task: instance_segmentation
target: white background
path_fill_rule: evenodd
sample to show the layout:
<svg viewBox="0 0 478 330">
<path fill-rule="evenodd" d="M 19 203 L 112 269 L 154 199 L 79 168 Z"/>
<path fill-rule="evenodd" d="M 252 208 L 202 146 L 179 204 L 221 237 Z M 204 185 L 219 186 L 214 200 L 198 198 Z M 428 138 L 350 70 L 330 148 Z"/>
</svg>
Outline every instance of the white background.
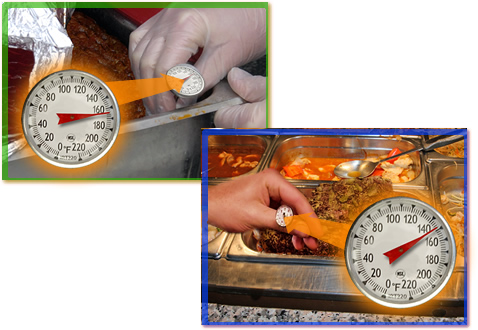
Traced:
<svg viewBox="0 0 478 330">
<path fill-rule="evenodd" d="M 153 329 L 182 326 L 192 329 L 200 327 L 200 233 L 201 199 L 200 182 L 1 182 L 0 187 L 2 213 L 0 223 L 0 329 Z M 474 137 L 477 121 L 473 116 L 478 108 L 478 5 L 473 1 L 271 1 L 269 9 L 269 91 L 270 127 L 307 127 L 320 128 L 343 127 L 378 128 L 397 127 L 406 128 L 457 127 L 469 129 L 469 168 L 473 167 Z M 470 245 L 470 271 L 475 270 L 474 246 Z M 473 237 L 473 208 L 469 207 L 469 228 Z M 474 187 L 474 176 L 468 171 L 469 186 Z M 469 206 L 476 200 L 469 188 Z"/>
</svg>

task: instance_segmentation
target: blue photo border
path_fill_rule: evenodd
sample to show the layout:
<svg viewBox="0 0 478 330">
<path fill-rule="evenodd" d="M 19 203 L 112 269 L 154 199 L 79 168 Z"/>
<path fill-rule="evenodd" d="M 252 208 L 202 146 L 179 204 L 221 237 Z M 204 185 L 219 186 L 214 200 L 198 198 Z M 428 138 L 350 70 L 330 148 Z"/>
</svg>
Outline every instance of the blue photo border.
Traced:
<svg viewBox="0 0 478 330">
<path fill-rule="evenodd" d="M 394 129 L 390 128 L 386 129 L 377 128 L 365 129 L 253 129 L 216 129 L 204 129 L 202 132 L 202 157 L 201 161 L 202 169 L 208 168 L 208 137 L 212 135 L 343 135 L 454 135 L 464 135 L 464 181 L 465 199 L 464 203 L 465 209 L 464 238 L 466 246 L 464 260 L 464 275 L 465 279 L 464 288 L 464 318 L 463 322 L 348 322 L 308 322 L 300 323 L 278 322 L 209 322 L 208 317 L 208 265 L 207 238 L 208 232 L 207 228 L 208 214 L 208 175 L 206 170 L 201 171 L 201 214 L 202 218 L 201 265 L 201 321 L 203 325 L 315 325 L 353 325 L 357 324 L 370 325 L 409 325 L 413 324 L 426 325 L 468 325 L 468 252 L 467 225 L 469 213 L 468 206 L 468 142 L 467 129 L 412 129 L 408 128 L 402 129 Z"/>
</svg>

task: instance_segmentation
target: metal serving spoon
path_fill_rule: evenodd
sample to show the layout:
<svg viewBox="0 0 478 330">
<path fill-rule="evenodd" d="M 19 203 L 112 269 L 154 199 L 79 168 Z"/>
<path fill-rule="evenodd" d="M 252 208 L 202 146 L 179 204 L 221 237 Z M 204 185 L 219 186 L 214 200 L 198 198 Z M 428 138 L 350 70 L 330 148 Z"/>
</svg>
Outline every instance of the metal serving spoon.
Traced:
<svg viewBox="0 0 478 330">
<path fill-rule="evenodd" d="M 355 160 L 342 163 L 336 166 L 334 170 L 335 175 L 342 178 L 363 178 L 371 175 L 380 163 L 399 157 L 403 155 L 422 150 L 427 151 L 444 146 L 445 146 L 464 139 L 464 135 L 440 135 L 424 143 L 422 147 L 412 149 L 396 155 L 374 162 L 363 160 Z"/>
</svg>

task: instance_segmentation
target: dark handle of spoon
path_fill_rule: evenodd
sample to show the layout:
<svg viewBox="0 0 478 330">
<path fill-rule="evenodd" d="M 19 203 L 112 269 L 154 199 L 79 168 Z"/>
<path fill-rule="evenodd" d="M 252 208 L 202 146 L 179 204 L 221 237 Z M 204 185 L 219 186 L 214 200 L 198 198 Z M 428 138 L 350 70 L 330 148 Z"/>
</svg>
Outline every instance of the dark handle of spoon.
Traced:
<svg viewBox="0 0 478 330">
<path fill-rule="evenodd" d="M 406 151 L 402 153 L 380 160 L 379 163 L 393 159 L 394 159 L 403 155 L 422 150 L 427 151 L 444 146 L 457 142 L 465 138 L 463 135 L 440 135 L 424 143 L 424 146 Z"/>
<path fill-rule="evenodd" d="M 435 149 L 441 147 L 460 141 L 460 140 L 464 139 L 464 135 L 440 135 L 424 143 L 424 148 L 422 148 L 426 151 L 433 149 Z"/>
</svg>

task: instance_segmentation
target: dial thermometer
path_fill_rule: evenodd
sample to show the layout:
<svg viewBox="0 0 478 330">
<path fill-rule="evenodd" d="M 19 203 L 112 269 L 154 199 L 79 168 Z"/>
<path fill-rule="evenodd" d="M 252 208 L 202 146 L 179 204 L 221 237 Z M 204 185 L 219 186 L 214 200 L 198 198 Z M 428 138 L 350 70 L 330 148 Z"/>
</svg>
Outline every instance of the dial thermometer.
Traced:
<svg viewBox="0 0 478 330">
<path fill-rule="evenodd" d="M 179 93 L 174 89 L 171 90 L 176 96 L 184 98 L 185 97 L 191 97 L 196 96 L 201 93 L 204 88 L 205 83 L 203 77 L 195 67 L 191 65 L 187 64 L 181 64 L 171 68 L 167 71 L 166 75 L 185 80 Z"/>
<path fill-rule="evenodd" d="M 450 227 L 442 215 L 430 205 L 419 200 L 407 197 L 392 197 L 375 203 L 361 213 L 352 226 L 348 233 L 345 247 L 345 255 L 346 267 L 353 282 L 362 293 L 375 302 L 388 307 L 399 308 L 405 308 L 417 306 L 431 299 L 441 291 L 451 276 L 455 265 L 456 249 L 454 238 Z"/>
<path fill-rule="evenodd" d="M 120 113 L 118 104 L 113 94 L 106 84 L 96 77 L 86 72 L 74 70 L 64 70 L 52 74 L 39 81 L 29 93 L 24 104 L 22 119 L 23 130 L 27 141 L 35 153 L 44 160 L 53 165 L 66 168 L 76 168 L 88 165 L 96 161 L 106 154 L 113 144 L 118 134 L 120 121 Z"/>
</svg>

